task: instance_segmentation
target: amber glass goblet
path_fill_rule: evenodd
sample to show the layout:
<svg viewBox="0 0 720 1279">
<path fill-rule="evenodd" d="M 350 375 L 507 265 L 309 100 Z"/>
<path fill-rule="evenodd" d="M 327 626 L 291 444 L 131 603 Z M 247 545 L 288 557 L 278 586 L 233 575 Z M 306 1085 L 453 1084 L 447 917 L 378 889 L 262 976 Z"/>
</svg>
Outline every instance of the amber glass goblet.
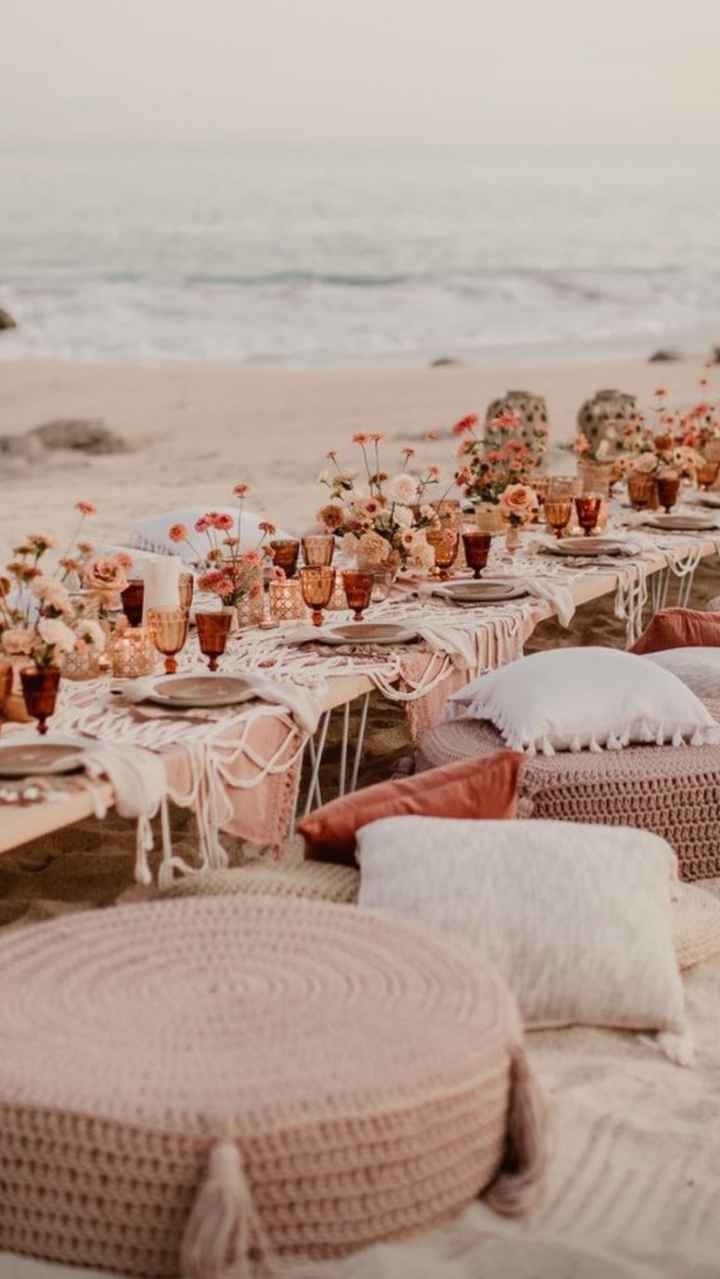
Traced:
<svg viewBox="0 0 720 1279">
<path fill-rule="evenodd" d="M 435 563 L 434 574 L 442 580 L 447 580 L 450 576 L 450 571 L 457 557 L 459 548 L 459 533 L 457 529 L 448 526 L 438 529 L 429 529 L 426 533 L 426 539 L 433 549 L 435 554 Z"/>
<path fill-rule="evenodd" d="M 553 531 L 558 540 L 562 538 L 563 532 L 570 521 L 573 507 L 570 497 L 559 499 L 547 497 L 544 506 L 546 522 Z"/>
<path fill-rule="evenodd" d="M 146 622 L 156 648 L 165 658 L 165 670 L 167 674 L 175 674 L 177 670 L 176 656 L 183 648 L 187 639 L 189 616 L 187 609 L 179 608 L 160 608 L 148 610 Z"/>
<path fill-rule="evenodd" d="M 353 611 L 355 621 L 362 620 L 363 612 L 370 605 L 375 579 L 372 573 L 357 571 L 345 571 L 342 575 L 344 589 L 348 607 Z"/>
<path fill-rule="evenodd" d="M 218 658 L 224 654 L 232 620 L 231 612 L 199 612 L 195 615 L 200 651 L 209 659 L 208 666 L 211 671 L 216 671 L 218 667 Z"/>
<path fill-rule="evenodd" d="M 463 533 L 462 537 L 466 560 L 468 567 L 472 569 L 474 578 L 479 579 L 487 563 L 492 541 L 492 535 L 478 531 L 471 530 Z"/>
<path fill-rule="evenodd" d="M 323 610 L 328 606 L 335 587 L 336 571 L 327 565 L 302 567 L 299 574 L 304 602 L 312 612 L 312 621 L 315 626 L 320 626 L 323 621 Z"/>
<path fill-rule="evenodd" d="M 713 461 L 705 459 L 703 463 L 697 470 L 697 480 L 701 489 L 708 491 L 716 481 L 720 467 L 720 461 Z"/>
<path fill-rule="evenodd" d="M 630 503 L 634 510 L 639 511 L 647 509 L 651 506 L 656 482 L 654 475 L 641 471 L 632 471 L 628 477 L 627 484 Z"/>
<path fill-rule="evenodd" d="M 47 733 L 47 721 L 53 714 L 55 710 L 61 673 L 57 667 L 27 667 L 20 670 L 20 676 L 26 710 L 31 717 L 38 720 L 37 731 L 41 736 Z"/>
<path fill-rule="evenodd" d="M 590 535 L 597 525 L 601 508 L 602 498 L 594 494 L 584 494 L 575 499 L 575 505 L 578 521 L 586 537 Z"/>
<path fill-rule="evenodd" d="M 192 574 L 188 573 L 182 573 L 179 577 L 179 601 L 180 607 L 189 610 L 192 603 L 194 591 L 194 579 Z"/>
<path fill-rule="evenodd" d="M 657 479 L 657 491 L 659 504 L 663 507 L 668 515 L 677 501 L 680 487 L 680 479 L 676 476 L 659 476 Z"/>
<path fill-rule="evenodd" d="M 293 578 L 295 574 L 299 555 L 300 547 L 299 541 L 290 539 L 284 540 L 279 539 L 269 542 L 274 565 L 283 569 L 287 578 Z"/>
<path fill-rule="evenodd" d="M 319 535 L 309 535 L 302 539 L 303 553 L 306 566 L 311 567 L 319 567 L 331 565 L 333 558 L 335 546 L 335 538 L 331 535 Z"/>
<path fill-rule="evenodd" d="M 144 598 L 144 580 L 131 580 L 126 588 L 121 593 L 121 601 L 124 614 L 130 627 L 136 628 L 142 625 Z"/>
</svg>

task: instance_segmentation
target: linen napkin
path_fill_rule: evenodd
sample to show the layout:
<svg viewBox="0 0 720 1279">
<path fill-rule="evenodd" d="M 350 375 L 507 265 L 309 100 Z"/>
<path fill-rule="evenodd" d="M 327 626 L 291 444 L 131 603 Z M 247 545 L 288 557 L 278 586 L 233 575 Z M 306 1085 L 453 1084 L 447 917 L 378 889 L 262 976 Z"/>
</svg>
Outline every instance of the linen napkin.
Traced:
<svg viewBox="0 0 720 1279">
<path fill-rule="evenodd" d="M 302 729 L 311 735 L 315 732 L 322 710 L 322 696 L 317 690 L 272 679 L 266 675 L 255 671 L 244 671 L 237 675 L 247 682 L 253 692 L 255 698 L 287 709 Z M 138 679 L 116 682 L 115 687 L 120 689 L 126 701 L 135 704 L 146 700 L 156 681 L 156 677 L 145 677 Z M 232 708 L 241 714 L 244 702 Z M 181 712 L 182 708 L 178 706 L 177 711 Z"/>
</svg>

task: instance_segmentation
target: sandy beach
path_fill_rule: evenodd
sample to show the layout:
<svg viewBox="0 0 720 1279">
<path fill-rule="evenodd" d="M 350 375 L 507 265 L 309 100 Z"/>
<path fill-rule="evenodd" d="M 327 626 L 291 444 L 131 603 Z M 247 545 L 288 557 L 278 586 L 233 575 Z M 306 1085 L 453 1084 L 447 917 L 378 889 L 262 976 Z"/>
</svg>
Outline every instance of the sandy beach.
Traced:
<svg viewBox="0 0 720 1279">
<path fill-rule="evenodd" d="M 418 460 L 436 463 L 450 479 L 455 451 L 446 431 L 460 416 L 475 411 L 483 418 L 488 402 L 508 389 L 523 388 L 547 397 L 554 446 L 572 440 L 578 406 L 600 388 L 613 387 L 636 394 L 641 404 L 648 404 L 656 386 L 668 386 L 671 406 L 688 406 L 697 400 L 702 356 L 664 365 L 635 360 L 502 367 L 370 368 L 299 370 L 172 364 L 162 366 L 28 361 L 0 362 L 0 417 L 3 434 L 16 434 L 57 418 L 98 418 L 126 438 L 134 451 L 124 455 L 94 458 L 48 455 L 46 466 L 3 460 L 3 500 L 0 506 L 0 549 L 29 524 L 39 523 L 61 538 L 70 535 L 74 523 L 73 504 L 80 496 L 96 503 L 99 514 L 89 533 L 99 541 L 126 540 L 129 521 L 185 506 L 228 504 L 232 485 L 242 479 L 253 487 L 248 509 L 265 513 L 278 524 L 297 532 L 311 520 L 324 492 L 316 482 L 327 449 L 335 448 L 347 466 L 357 462 L 351 436 L 358 430 L 382 430 L 386 436 L 386 464 L 394 466 L 401 446 L 410 442 L 418 448 Z M 572 456 L 560 452 L 551 459 L 553 466 L 571 470 Z M 445 431 L 445 438 L 428 444 L 422 437 L 429 430 Z"/>
</svg>

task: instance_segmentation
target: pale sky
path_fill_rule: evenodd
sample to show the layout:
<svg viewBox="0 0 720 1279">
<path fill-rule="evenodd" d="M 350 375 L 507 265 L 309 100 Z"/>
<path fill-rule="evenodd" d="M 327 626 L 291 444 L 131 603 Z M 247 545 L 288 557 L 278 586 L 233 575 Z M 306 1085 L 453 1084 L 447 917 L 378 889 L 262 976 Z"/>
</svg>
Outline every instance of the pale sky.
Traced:
<svg viewBox="0 0 720 1279">
<path fill-rule="evenodd" d="M 225 135 L 298 139 L 394 139 L 511 142 L 717 141 L 720 137 L 720 4 L 713 0 L 428 0 L 0 0 L 0 141 L 81 136 L 191 138 Z"/>
</svg>

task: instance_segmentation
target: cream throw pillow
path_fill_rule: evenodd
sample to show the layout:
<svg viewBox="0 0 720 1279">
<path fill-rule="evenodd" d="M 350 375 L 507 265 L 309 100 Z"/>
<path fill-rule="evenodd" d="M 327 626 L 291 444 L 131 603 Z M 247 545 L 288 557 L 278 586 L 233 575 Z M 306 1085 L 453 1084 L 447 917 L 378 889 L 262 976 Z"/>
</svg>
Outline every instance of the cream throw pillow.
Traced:
<svg viewBox="0 0 720 1279">
<path fill-rule="evenodd" d="M 556 750 L 619 749 L 631 743 L 684 744 L 700 745 L 720 742 L 720 727 L 692 691 L 669 671 L 649 659 L 610 648 L 564 648 L 533 654 L 480 677 L 451 696 L 448 713 L 492 721 L 511 749 L 554 754 Z"/>
<path fill-rule="evenodd" d="M 673 674 L 704 702 L 720 700 L 720 647 L 693 646 L 660 651 L 647 655 L 647 659 Z"/>
<path fill-rule="evenodd" d="M 393 911 L 453 933 L 476 947 L 483 960 L 494 964 L 512 988 L 528 1025 L 535 1028 L 578 1024 L 662 1032 L 660 1045 L 673 1059 L 689 1065 L 690 1052 L 684 1008 L 684 995 L 673 945 L 671 895 L 677 878 L 676 857 L 668 844 L 657 836 L 636 830 L 544 821 L 466 821 L 401 816 L 375 822 L 358 832 L 358 858 L 361 868 L 360 907 Z"/>
</svg>

